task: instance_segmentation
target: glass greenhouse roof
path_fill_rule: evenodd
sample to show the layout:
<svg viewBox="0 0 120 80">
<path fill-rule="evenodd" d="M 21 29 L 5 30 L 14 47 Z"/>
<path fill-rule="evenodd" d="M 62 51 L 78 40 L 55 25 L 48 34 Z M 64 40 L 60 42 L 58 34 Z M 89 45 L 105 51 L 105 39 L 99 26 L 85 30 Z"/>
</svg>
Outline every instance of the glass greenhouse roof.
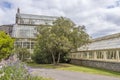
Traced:
<svg viewBox="0 0 120 80">
<path fill-rule="evenodd" d="M 115 35 L 114 33 L 114 36 L 112 35 L 105 37 L 94 39 L 92 43 L 90 43 L 87 45 L 85 45 L 79 48 L 79 49 L 77 50 L 82 51 L 86 50 L 84 51 L 89 50 L 98 50 L 107 49 L 111 49 L 120 48 L 120 37 L 119 33 Z"/>
<path fill-rule="evenodd" d="M 12 37 L 17 38 L 35 38 L 35 34 L 38 32 L 35 30 L 35 26 L 31 26 L 23 25 L 14 25 L 13 28 Z"/>
<path fill-rule="evenodd" d="M 26 14 L 17 14 L 18 17 L 23 18 L 35 19 L 39 19 L 52 20 L 57 20 L 55 19 L 59 17 L 50 16 L 38 15 Z"/>
<path fill-rule="evenodd" d="M 17 13 L 16 18 L 17 24 L 21 24 L 34 25 L 47 24 L 52 25 L 53 21 L 54 21 L 59 17 L 50 16 L 36 15 L 29 14 L 25 14 Z"/>
</svg>

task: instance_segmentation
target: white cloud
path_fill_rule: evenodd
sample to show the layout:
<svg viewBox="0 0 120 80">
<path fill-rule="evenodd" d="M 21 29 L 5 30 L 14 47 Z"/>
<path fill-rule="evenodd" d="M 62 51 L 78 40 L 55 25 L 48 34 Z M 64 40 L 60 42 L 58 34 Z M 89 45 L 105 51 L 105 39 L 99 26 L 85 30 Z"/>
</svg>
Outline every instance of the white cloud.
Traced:
<svg viewBox="0 0 120 80">
<path fill-rule="evenodd" d="M 120 1 L 118 0 L 0 0 L 0 4 L 2 4 L 2 2 L 8 2 L 11 4 L 11 8 L 8 8 L 4 6 L 0 6 L 0 24 L 11 24 L 15 23 L 15 19 L 16 9 L 19 7 L 21 9 L 21 13 L 35 14 L 39 15 L 43 15 L 60 16 L 64 16 L 69 18 L 73 20 L 76 24 L 81 25 L 85 25 L 87 29 L 87 32 L 94 37 L 97 37 L 118 32 L 120 32 L 120 27 L 119 29 L 120 23 L 119 24 L 120 18 L 120 5 L 119 7 Z"/>
</svg>

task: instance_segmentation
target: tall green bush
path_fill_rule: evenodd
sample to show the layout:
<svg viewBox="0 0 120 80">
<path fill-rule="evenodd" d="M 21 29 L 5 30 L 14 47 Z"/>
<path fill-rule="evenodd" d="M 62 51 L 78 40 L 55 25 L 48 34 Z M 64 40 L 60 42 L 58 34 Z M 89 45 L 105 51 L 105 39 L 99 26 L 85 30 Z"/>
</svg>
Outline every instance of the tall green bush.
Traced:
<svg viewBox="0 0 120 80">
<path fill-rule="evenodd" d="M 14 45 L 14 40 L 8 35 L 4 32 L 2 31 L 0 31 L 0 62 L 1 60 L 2 59 L 7 58 L 12 52 Z"/>
</svg>

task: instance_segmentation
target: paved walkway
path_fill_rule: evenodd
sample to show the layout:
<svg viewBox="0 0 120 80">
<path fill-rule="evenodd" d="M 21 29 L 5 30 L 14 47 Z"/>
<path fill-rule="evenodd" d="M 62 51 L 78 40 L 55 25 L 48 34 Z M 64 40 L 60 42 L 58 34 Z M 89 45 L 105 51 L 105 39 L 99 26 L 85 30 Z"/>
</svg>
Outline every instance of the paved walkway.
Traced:
<svg viewBox="0 0 120 80">
<path fill-rule="evenodd" d="M 46 77 L 50 77 L 56 80 L 120 80 L 120 78 L 111 77 L 107 76 L 97 75 L 85 73 L 79 72 L 65 71 L 61 70 L 49 69 L 32 69 L 32 73 L 33 75 L 37 75 L 40 76 L 38 75 Z"/>
</svg>

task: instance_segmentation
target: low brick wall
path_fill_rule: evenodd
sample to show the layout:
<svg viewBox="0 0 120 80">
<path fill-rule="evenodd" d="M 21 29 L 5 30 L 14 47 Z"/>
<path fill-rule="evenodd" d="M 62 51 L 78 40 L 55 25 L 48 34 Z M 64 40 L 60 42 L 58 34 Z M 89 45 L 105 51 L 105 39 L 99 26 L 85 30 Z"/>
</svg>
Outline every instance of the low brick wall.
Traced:
<svg viewBox="0 0 120 80">
<path fill-rule="evenodd" d="M 71 59 L 71 63 L 70 61 L 71 64 L 75 64 L 83 66 L 87 66 L 92 67 L 104 69 L 114 71 L 120 72 L 120 62 L 112 62 L 100 61 L 90 60 L 76 59 Z"/>
</svg>

